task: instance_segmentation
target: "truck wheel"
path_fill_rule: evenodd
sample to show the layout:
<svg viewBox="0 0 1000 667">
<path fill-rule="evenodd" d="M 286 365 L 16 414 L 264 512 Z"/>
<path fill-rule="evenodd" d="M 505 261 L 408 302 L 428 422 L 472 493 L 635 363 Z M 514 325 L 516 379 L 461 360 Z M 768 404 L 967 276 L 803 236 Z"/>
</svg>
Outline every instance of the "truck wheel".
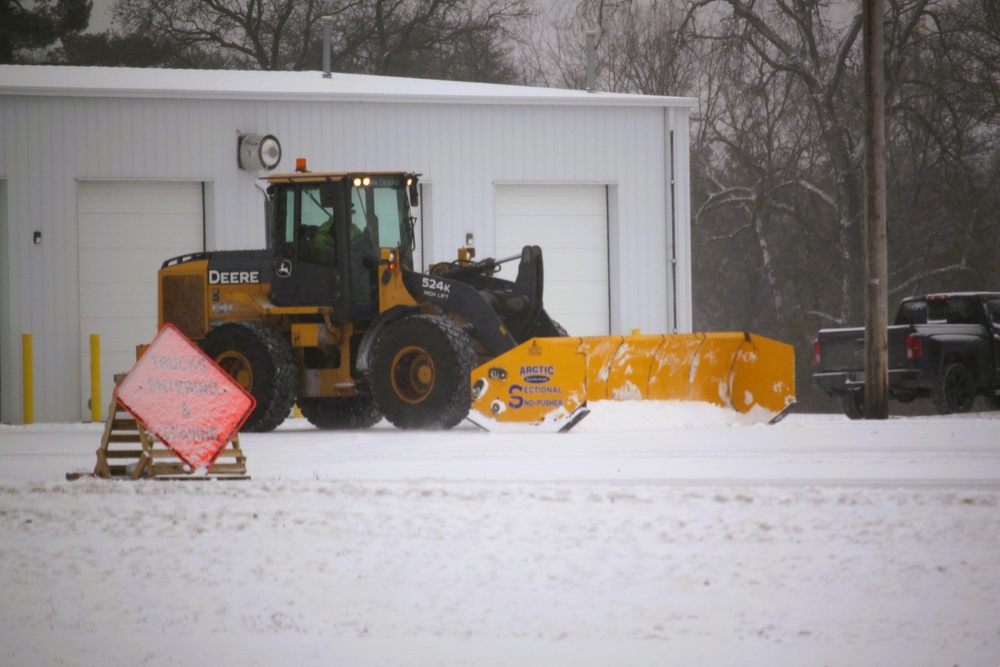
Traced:
<svg viewBox="0 0 1000 667">
<path fill-rule="evenodd" d="M 840 394 L 840 400 L 842 409 L 846 416 L 853 420 L 863 419 L 864 415 L 864 394 L 863 390 L 856 390 Z"/>
<path fill-rule="evenodd" d="M 224 324 L 212 329 L 201 342 L 201 348 L 228 374 L 255 398 L 256 406 L 240 430 L 250 432 L 264 432 L 272 430 L 282 423 L 291 410 L 297 385 L 297 367 L 289 343 L 275 330 L 261 323 L 238 321 Z"/>
<path fill-rule="evenodd" d="M 470 373 L 477 363 L 477 355 L 468 334 L 447 316 L 415 315 L 395 321 L 379 336 L 372 350 L 370 381 L 375 402 L 388 420 L 400 429 L 450 429 L 466 417 L 471 407 Z"/>
<path fill-rule="evenodd" d="M 946 367 L 932 393 L 933 403 L 939 414 L 966 413 L 971 411 L 976 397 L 976 388 L 974 379 L 970 370 L 962 364 L 956 363 Z"/>
<path fill-rule="evenodd" d="M 298 400 L 298 406 L 303 416 L 311 423 L 318 428 L 328 430 L 356 430 L 369 428 L 382 419 L 382 414 L 372 397 L 368 393 L 347 397 L 319 397 L 303 398 Z"/>
</svg>

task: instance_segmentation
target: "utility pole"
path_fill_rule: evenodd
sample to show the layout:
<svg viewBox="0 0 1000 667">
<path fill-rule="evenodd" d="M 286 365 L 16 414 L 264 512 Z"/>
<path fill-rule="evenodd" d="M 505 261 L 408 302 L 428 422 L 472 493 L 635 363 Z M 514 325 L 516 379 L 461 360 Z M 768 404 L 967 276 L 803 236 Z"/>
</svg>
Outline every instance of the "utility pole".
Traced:
<svg viewBox="0 0 1000 667">
<path fill-rule="evenodd" d="M 886 419 L 888 415 L 888 395 L 887 286 L 888 279 L 887 262 L 885 147 L 884 18 L 884 0 L 863 0 L 863 39 L 866 111 L 866 165 L 865 272 L 865 390 L 864 415 L 866 419 Z"/>
</svg>

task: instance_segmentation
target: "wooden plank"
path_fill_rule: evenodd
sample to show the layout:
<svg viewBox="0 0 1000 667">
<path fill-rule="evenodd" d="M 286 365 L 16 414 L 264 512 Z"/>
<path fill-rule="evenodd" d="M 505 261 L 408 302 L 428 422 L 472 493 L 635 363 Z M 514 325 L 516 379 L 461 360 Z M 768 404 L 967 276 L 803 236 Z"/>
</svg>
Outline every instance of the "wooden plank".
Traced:
<svg viewBox="0 0 1000 667">
<path fill-rule="evenodd" d="M 139 433 L 129 434 L 123 434 L 113 433 L 108 436 L 108 443 L 140 443 L 143 442 Z"/>
<path fill-rule="evenodd" d="M 232 473 L 246 473 L 246 468 L 241 464 L 234 464 L 217 464 L 212 467 L 209 472 L 209 475 L 215 474 Z"/>
<path fill-rule="evenodd" d="M 156 476 L 166 474 L 190 474 L 185 468 L 184 464 L 177 462 L 179 463 L 156 463 L 151 465 L 151 472 L 152 476 Z"/>
<path fill-rule="evenodd" d="M 105 457 L 109 459 L 138 458 L 143 456 L 143 450 L 109 450 L 104 453 Z"/>
<path fill-rule="evenodd" d="M 216 481 L 247 481 L 251 480 L 251 475 L 221 475 L 213 477 L 209 476 L 173 475 L 159 475 L 151 478 L 158 481 L 189 481 L 193 482 Z"/>
</svg>

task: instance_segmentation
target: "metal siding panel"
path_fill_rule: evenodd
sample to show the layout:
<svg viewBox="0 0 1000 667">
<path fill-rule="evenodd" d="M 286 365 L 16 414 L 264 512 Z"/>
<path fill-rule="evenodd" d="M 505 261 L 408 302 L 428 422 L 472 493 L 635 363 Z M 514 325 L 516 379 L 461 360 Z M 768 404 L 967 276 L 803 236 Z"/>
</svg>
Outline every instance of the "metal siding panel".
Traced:
<svg viewBox="0 0 1000 667">
<path fill-rule="evenodd" d="M 4 220 L 0 220 L 0 253 L 4 254 L 0 262 L 0 321 L 0 355 L 0 368 L 2 387 L 20 387 L 21 368 L 19 335 L 22 330 L 20 305 L 23 288 L 21 281 L 15 281 L 14 277 L 20 275 L 20 240 L 21 232 L 16 222 L 20 195 L 19 190 L 14 182 L 20 163 L 20 140 L 25 128 L 17 122 L 24 100 L 0 97 L 0 176 L 4 177 L 4 208 L 0 213 Z M 0 421 L 20 423 L 22 411 L 20 391 L 8 391 L 0 392 Z"/>
<path fill-rule="evenodd" d="M 36 287 L 31 290 L 31 304 L 51 304 L 52 309 L 56 308 L 53 281 L 45 276 L 45 267 L 57 267 L 56 247 L 58 240 L 54 235 L 52 206 L 55 198 L 36 191 L 32 198 L 31 207 L 33 215 L 32 230 L 41 230 L 43 237 L 43 244 L 30 246 L 29 269 Z M 55 353 L 62 341 L 48 345 L 39 345 L 41 332 L 49 330 L 50 310 L 43 308 L 32 308 L 29 314 L 29 328 L 24 331 L 35 334 L 34 349 L 35 403 L 36 414 L 45 414 L 56 390 L 56 386 L 49 387 L 50 369 L 56 361 Z M 42 165 L 48 161 L 49 141 L 51 134 L 50 108 L 36 99 L 32 104 L 30 113 L 34 122 L 34 130 L 31 134 L 30 149 L 34 154 L 32 174 L 33 180 L 51 179 L 52 184 L 56 183 L 57 174 L 45 174 Z M 61 331 L 55 330 L 56 336 L 61 339 Z M 60 165 L 54 164 L 53 169 L 58 171 Z"/>
<path fill-rule="evenodd" d="M 620 329 L 626 332 L 636 327 L 649 332 L 663 331 L 666 327 L 667 266 L 664 257 L 665 237 L 662 192 L 664 165 L 658 162 L 659 148 L 662 144 L 662 123 L 651 124 L 652 117 L 643 110 L 637 109 L 620 115 L 615 124 L 622 141 L 615 154 L 622 171 L 630 172 L 628 180 L 622 179 L 617 194 L 619 220 L 630 221 L 617 227 L 619 264 L 622 277 L 612 298 L 620 301 Z"/>
<path fill-rule="evenodd" d="M 20 398 L 15 401 L 15 395 L 20 393 L 13 389 L 21 385 L 13 379 L 17 376 L 14 368 L 9 368 L 8 360 L 13 358 L 15 349 L 20 349 L 14 345 L 13 337 L 9 334 L 11 330 L 9 313 L 13 294 L 10 266 L 12 251 L 10 236 L 7 193 L 7 181 L 2 175 L 7 173 L 4 163 L 0 163 L 0 387 L 8 388 L 0 393 L 0 423 L 21 422 L 21 418 L 17 416 Z M 4 154 L 8 147 L 3 137 L 11 128 L 7 121 L 4 105 L 0 102 L 0 155 Z"/>
<path fill-rule="evenodd" d="M 672 222 L 675 236 L 677 264 L 676 273 L 676 285 L 673 285 L 672 295 L 676 300 L 675 308 L 677 321 L 672 324 L 680 331 L 691 331 L 693 327 L 692 266 L 691 243 L 691 221 L 690 202 L 691 190 L 690 169 L 689 118 L 687 113 L 680 110 L 665 110 L 668 127 L 674 131 L 674 154 L 673 158 L 674 172 L 668 175 L 676 180 L 673 187 L 674 199 L 671 209 L 673 217 Z"/>
</svg>

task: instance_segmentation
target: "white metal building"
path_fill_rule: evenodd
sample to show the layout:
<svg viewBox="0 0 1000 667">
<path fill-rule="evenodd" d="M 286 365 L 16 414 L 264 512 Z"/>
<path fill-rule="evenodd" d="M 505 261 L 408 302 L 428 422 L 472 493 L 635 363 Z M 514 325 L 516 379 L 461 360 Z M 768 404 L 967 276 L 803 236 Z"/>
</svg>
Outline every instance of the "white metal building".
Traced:
<svg viewBox="0 0 1000 667">
<path fill-rule="evenodd" d="M 236 156 L 240 134 L 274 134 L 283 148 L 277 171 L 293 171 L 296 157 L 307 157 L 310 170 L 404 170 L 422 173 L 421 239 L 418 258 L 425 264 L 455 258 L 457 248 L 473 243 L 479 256 L 507 257 L 528 243 L 542 246 L 546 262 L 546 308 L 574 335 L 691 330 L 689 112 L 694 100 L 535 88 L 307 72 L 268 72 L 0 66 L 0 422 L 22 422 L 22 333 L 33 334 L 35 421 L 89 421 L 89 334 L 101 334 L 103 403 L 110 399 L 112 374 L 130 369 L 136 344 L 149 342 L 156 333 L 155 271 L 166 258 L 198 250 L 262 248 L 265 244 L 263 201 L 258 179 L 267 172 L 241 170 Z"/>
</svg>

